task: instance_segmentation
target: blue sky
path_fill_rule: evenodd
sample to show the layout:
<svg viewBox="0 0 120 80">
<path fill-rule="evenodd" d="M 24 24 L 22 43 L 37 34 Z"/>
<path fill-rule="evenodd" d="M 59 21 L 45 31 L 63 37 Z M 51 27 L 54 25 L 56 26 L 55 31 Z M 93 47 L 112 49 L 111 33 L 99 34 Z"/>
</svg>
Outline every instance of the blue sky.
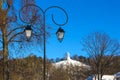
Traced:
<svg viewBox="0 0 120 80">
<path fill-rule="evenodd" d="M 59 43 L 59 42 L 57 39 L 55 34 L 50 35 L 52 36 L 48 39 L 47 44 L 47 49 L 46 47 L 47 54 L 46 52 L 47 58 L 55 58 L 60 57 L 58 58 L 64 57 L 65 52 L 70 52 L 71 55 L 76 55 L 74 54 L 85 56 L 87 56 L 87 53 L 86 53 L 81 50 L 82 48 L 80 42 L 82 38 L 83 37 L 90 33 L 95 31 L 104 32 L 106 33 L 112 38 L 118 39 L 120 42 L 120 36 L 119 38 L 120 33 L 119 28 L 120 30 L 120 1 L 118 0 L 43 0 L 35 0 L 37 1 L 37 5 L 44 9 L 45 9 L 50 6 L 58 6 L 63 8 L 67 11 L 69 18 L 69 19 L 68 23 L 64 26 L 63 27 L 66 33 L 65 32 L 65 36 L 62 42 L 63 43 Z M 48 17 L 47 22 L 49 25 L 56 29 L 59 27 L 55 25 L 51 22 L 49 17 Z M 59 14 L 57 15 L 61 16 L 57 18 L 58 22 L 63 20 L 64 21 L 61 17 L 64 16 Z M 48 12 L 47 16 L 48 16 L 50 16 Z M 52 32 L 54 33 L 56 31 Z"/>
<path fill-rule="evenodd" d="M 87 53 L 84 52 L 83 53 L 81 44 L 80 44 L 82 37 L 86 36 L 90 33 L 95 31 L 104 32 L 106 33 L 112 38 L 118 39 L 120 42 L 120 30 L 119 32 L 120 26 L 120 0 L 36 0 L 36 4 L 44 10 L 49 7 L 52 6 L 58 6 L 63 8 L 68 13 L 69 19 L 68 23 L 66 25 L 62 27 L 65 31 L 65 36 L 61 44 L 59 42 L 56 37 L 56 32 L 59 27 L 59 26 L 54 25 L 52 21 L 51 20 L 50 13 L 52 13 L 52 11 L 48 11 L 46 15 L 46 24 L 52 27 L 53 28 L 51 37 L 47 40 L 46 49 L 46 55 L 48 59 L 54 58 L 54 59 L 58 57 L 60 58 L 64 57 L 65 53 L 69 51 L 72 56 L 74 55 L 78 55 L 87 56 Z M 53 12 L 57 13 L 54 15 L 56 20 L 56 21 L 61 23 L 65 21 L 64 15 L 57 10 L 53 11 Z M 34 53 L 38 56 L 43 56 L 43 52 L 37 52 L 37 46 L 36 49 L 30 49 L 32 50 L 28 52 L 30 53 Z M 16 3 L 17 5 L 17 2 Z"/>
</svg>

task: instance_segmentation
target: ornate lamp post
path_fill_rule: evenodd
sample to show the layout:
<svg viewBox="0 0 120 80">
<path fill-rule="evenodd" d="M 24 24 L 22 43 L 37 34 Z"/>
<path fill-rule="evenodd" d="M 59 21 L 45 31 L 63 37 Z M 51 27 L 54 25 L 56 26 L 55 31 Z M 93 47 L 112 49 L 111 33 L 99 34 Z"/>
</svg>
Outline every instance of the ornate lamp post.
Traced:
<svg viewBox="0 0 120 80">
<path fill-rule="evenodd" d="M 44 60 L 43 69 L 44 67 L 43 72 L 43 80 L 46 80 L 46 12 L 50 9 L 55 8 L 63 11 L 66 17 L 66 18 L 65 22 L 61 24 L 57 23 L 54 19 L 54 17 L 52 14 L 52 19 L 53 23 L 57 25 L 57 26 L 61 26 L 60 27 L 57 31 L 56 34 L 58 38 L 59 41 L 61 42 L 63 40 L 64 36 L 64 32 L 65 32 L 61 27 L 65 25 L 66 23 L 67 25 L 68 20 L 68 16 L 65 10 L 62 8 L 58 6 L 53 6 L 49 7 L 45 10 L 42 9 L 38 6 L 34 4 L 27 4 L 29 5 L 25 5 L 25 6 L 21 8 L 19 15 L 20 19 L 24 22 L 25 22 L 22 18 L 21 13 L 23 9 L 28 7 L 31 6 L 38 8 L 39 8 L 43 15 L 43 24 L 44 30 L 43 28 L 44 34 L 43 33 L 44 47 Z M 27 26 L 25 29 L 26 37 L 29 39 L 31 37 L 32 31 L 31 27 L 32 26 L 28 25 Z"/>
</svg>

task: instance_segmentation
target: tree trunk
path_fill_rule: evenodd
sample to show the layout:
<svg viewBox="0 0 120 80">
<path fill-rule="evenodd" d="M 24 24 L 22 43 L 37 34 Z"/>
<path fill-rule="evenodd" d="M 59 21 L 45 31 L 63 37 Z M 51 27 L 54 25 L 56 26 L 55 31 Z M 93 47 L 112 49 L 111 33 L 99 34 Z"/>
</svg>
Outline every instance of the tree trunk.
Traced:
<svg viewBox="0 0 120 80">
<path fill-rule="evenodd" d="M 8 43 L 7 36 L 6 27 L 4 27 L 2 28 L 3 34 L 3 56 L 4 60 L 3 58 L 4 62 L 4 65 L 3 63 L 4 68 L 2 69 L 4 70 L 4 74 L 3 77 L 4 75 L 4 80 L 9 80 L 9 75 L 8 62 Z"/>
</svg>

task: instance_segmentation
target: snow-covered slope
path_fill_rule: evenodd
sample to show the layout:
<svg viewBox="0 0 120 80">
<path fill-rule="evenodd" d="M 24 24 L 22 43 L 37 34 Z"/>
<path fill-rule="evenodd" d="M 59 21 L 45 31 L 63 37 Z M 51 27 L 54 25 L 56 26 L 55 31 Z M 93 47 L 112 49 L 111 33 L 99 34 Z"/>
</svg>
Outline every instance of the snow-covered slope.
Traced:
<svg viewBox="0 0 120 80">
<path fill-rule="evenodd" d="M 89 66 L 81 62 L 74 60 L 73 61 L 70 57 L 70 53 L 68 51 L 67 53 L 66 60 L 55 63 L 54 62 L 54 66 L 58 67 L 63 66 L 70 66 L 68 65 L 77 66 L 89 68 Z"/>
</svg>

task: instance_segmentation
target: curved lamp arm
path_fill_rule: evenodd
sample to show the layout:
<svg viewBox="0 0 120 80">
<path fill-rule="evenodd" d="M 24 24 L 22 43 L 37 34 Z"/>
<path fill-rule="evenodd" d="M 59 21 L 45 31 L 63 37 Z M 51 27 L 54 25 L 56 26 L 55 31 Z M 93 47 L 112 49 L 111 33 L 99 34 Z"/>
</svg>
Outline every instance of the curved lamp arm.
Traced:
<svg viewBox="0 0 120 80">
<path fill-rule="evenodd" d="M 68 20 L 68 16 L 66 11 L 62 8 L 58 6 L 52 6 L 48 7 L 45 11 L 45 13 L 49 10 L 55 8 L 63 11 L 66 17 L 66 21 L 64 23 L 60 24 L 55 21 L 53 13 L 52 15 L 52 19 L 53 23 L 59 26 L 65 26 L 63 25 L 67 24 Z"/>
<path fill-rule="evenodd" d="M 23 20 L 21 15 L 21 11 L 25 8 L 29 7 L 30 6 L 36 7 L 36 8 L 40 9 L 40 10 L 44 16 L 43 18 L 45 18 L 43 19 L 45 24 L 45 20 L 44 19 L 46 18 L 46 12 L 49 10 L 54 8 L 59 9 L 63 11 L 66 17 L 66 21 L 64 23 L 60 24 L 55 21 L 53 13 L 52 16 L 51 14 L 53 23 L 59 26 L 65 26 L 63 25 L 67 24 L 68 20 L 68 16 L 66 11 L 62 8 L 58 6 L 51 6 L 49 7 L 45 10 L 44 10 L 38 6 L 34 4 L 28 4 L 24 6 L 20 9 L 19 16 L 20 20 L 25 23 L 30 24 L 30 21 L 29 23 Z"/>
</svg>

